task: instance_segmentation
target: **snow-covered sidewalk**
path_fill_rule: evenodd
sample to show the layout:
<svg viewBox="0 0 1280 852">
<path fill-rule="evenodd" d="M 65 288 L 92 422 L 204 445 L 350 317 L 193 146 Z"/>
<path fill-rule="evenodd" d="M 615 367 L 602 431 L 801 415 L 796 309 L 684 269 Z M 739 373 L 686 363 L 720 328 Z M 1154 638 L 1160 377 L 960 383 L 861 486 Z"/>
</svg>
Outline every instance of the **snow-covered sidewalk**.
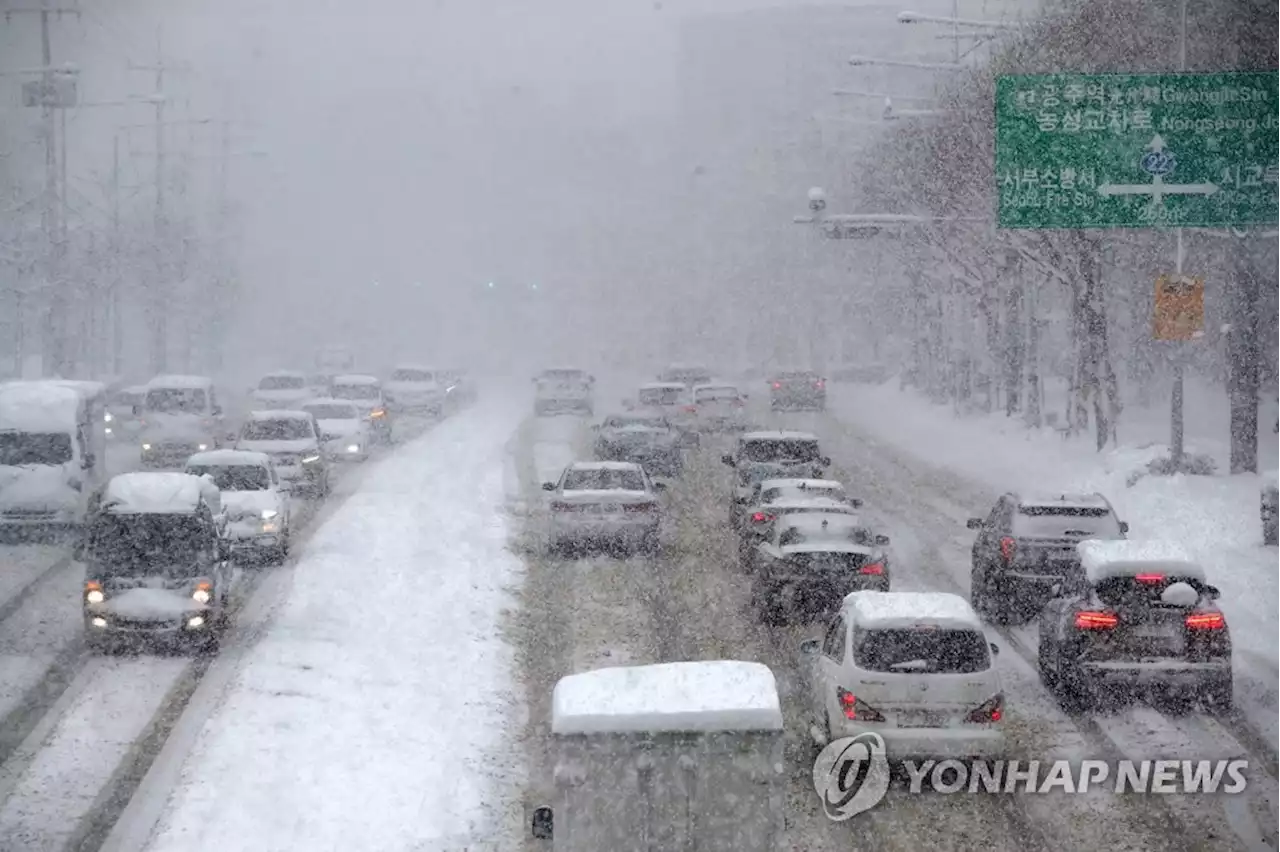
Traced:
<svg viewBox="0 0 1280 852">
<path fill-rule="evenodd" d="M 1223 591 L 1221 604 L 1233 628 L 1233 642 L 1274 679 L 1277 663 L 1278 592 L 1280 588 L 1275 547 L 1263 547 L 1259 511 L 1260 475 L 1145 477 L 1130 486 L 1126 480 L 1149 462 L 1168 453 L 1167 408 L 1125 412 L 1118 427 L 1121 447 L 1097 453 L 1091 435 L 1065 440 L 1053 429 L 1027 430 L 1020 420 L 999 414 L 956 417 L 948 407 L 932 404 L 914 393 L 899 390 L 896 381 L 880 386 L 841 385 L 830 391 L 830 406 L 835 417 L 927 464 L 949 470 L 993 491 L 1101 491 L 1131 526 L 1130 537 L 1172 539 L 1183 543 L 1205 562 L 1211 581 Z M 1224 400 L 1189 381 L 1187 403 L 1187 450 L 1213 455 L 1221 472 L 1227 469 L 1227 427 Z M 1260 418 L 1261 443 L 1260 470 L 1277 469 L 1277 446 L 1270 428 L 1273 413 Z"/>
<path fill-rule="evenodd" d="M 504 482 L 505 446 L 528 406 L 488 400 L 444 423 L 367 471 L 360 488 L 307 542 L 286 601 L 206 723 L 148 847 L 149 852 L 214 848 L 234 852 L 283 852 L 287 850 L 422 850 L 507 848 L 522 826 L 519 776 L 513 771 L 509 745 L 524 722 L 511 680 L 514 664 L 499 625 L 522 566 L 507 549 Z"/>
</svg>

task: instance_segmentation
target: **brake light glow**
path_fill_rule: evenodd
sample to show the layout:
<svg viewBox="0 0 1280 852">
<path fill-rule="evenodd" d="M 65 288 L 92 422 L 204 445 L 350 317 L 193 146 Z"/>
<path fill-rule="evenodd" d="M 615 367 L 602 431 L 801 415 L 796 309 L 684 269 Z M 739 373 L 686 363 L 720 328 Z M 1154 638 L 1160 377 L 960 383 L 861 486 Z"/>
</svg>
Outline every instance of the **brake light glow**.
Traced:
<svg viewBox="0 0 1280 852">
<path fill-rule="evenodd" d="M 884 566 L 879 563 L 871 563 L 861 567 L 860 573 L 864 575 L 874 575 L 879 576 L 884 574 Z"/>
<path fill-rule="evenodd" d="M 1001 721 L 1003 713 L 1003 694 L 998 694 L 970 712 L 966 718 L 966 722 L 980 724 L 994 723 Z"/>
<path fill-rule="evenodd" d="M 782 385 L 780 382 L 774 382 L 773 384 L 773 388 L 776 389 L 781 389 Z"/>
<path fill-rule="evenodd" d="M 1074 621 L 1076 627 L 1083 630 L 1092 629 L 1112 629 L 1118 625 L 1118 618 L 1114 613 L 1098 611 L 1083 611 L 1076 613 Z"/>
<path fill-rule="evenodd" d="M 753 514 L 751 519 L 753 523 L 766 523 L 775 520 L 775 516 L 761 512 L 757 512 Z"/>
<path fill-rule="evenodd" d="M 1145 573 L 1134 576 L 1135 581 L 1144 584 L 1156 584 L 1163 583 L 1166 579 L 1165 575 L 1156 573 Z"/>
<path fill-rule="evenodd" d="M 1195 613 L 1187 615 L 1185 619 L 1185 624 L 1188 629 L 1195 630 L 1203 630 L 1224 629 L 1226 626 L 1224 617 L 1222 613 L 1215 612 L 1211 613 Z"/>
<path fill-rule="evenodd" d="M 385 416 L 385 410 L 381 409 L 377 409 L 372 411 L 370 415 L 371 418 L 380 418 Z"/>
<path fill-rule="evenodd" d="M 1000 539 L 1000 548 L 1002 557 L 1006 564 L 1012 563 L 1016 548 L 1016 539 L 1007 536 Z"/>
<path fill-rule="evenodd" d="M 837 688 L 837 697 L 846 718 L 856 721 L 865 721 L 884 722 L 883 715 L 865 703 L 856 698 L 853 694 L 842 688 Z"/>
<path fill-rule="evenodd" d="M 825 386 L 825 382 L 821 380 L 815 381 L 814 387 L 817 389 L 823 389 Z"/>
<path fill-rule="evenodd" d="M 696 413 L 698 409 L 696 405 L 686 405 L 683 410 L 687 413 Z"/>
</svg>

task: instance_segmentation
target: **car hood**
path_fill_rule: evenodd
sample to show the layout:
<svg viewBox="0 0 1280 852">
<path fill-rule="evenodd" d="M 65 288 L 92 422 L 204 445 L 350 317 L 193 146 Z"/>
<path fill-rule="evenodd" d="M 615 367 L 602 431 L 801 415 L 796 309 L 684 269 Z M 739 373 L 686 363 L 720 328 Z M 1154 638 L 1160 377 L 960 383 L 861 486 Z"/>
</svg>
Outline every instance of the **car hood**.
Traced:
<svg viewBox="0 0 1280 852">
<path fill-rule="evenodd" d="M 312 439 L 297 439 L 295 440 L 242 440 L 237 442 L 236 449 L 267 453 L 304 453 L 308 451 L 313 451 L 318 449 L 316 441 Z"/>
<path fill-rule="evenodd" d="M 70 464 L 54 465 L 0 466 L 0 506 L 9 509 L 70 507 L 78 504 L 78 492 L 68 483 L 73 477 Z"/>
<path fill-rule="evenodd" d="M 105 601 L 97 606 L 100 610 L 119 617 L 137 619 L 154 619 L 177 618 L 189 613 L 206 610 L 207 606 L 192 599 L 188 591 L 189 585 L 185 585 L 180 588 L 165 588 L 135 587 L 109 593 Z"/>
<path fill-rule="evenodd" d="M 652 502 L 655 498 L 646 492 L 615 489 L 603 489 L 601 490 L 581 490 L 565 491 L 555 496 L 556 501 L 568 503 L 589 503 L 608 502 L 629 503 Z"/>
<path fill-rule="evenodd" d="M 357 436 L 364 432 L 364 422 L 360 420 L 334 419 L 318 420 L 322 434 L 326 436 L 338 437 Z"/>
<path fill-rule="evenodd" d="M 244 516 L 254 516 L 261 517 L 261 512 L 265 510 L 281 511 L 280 500 L 274 491 L 222 491 L 222 502 L 225 514 L 232 519 Z"/>
</svg>

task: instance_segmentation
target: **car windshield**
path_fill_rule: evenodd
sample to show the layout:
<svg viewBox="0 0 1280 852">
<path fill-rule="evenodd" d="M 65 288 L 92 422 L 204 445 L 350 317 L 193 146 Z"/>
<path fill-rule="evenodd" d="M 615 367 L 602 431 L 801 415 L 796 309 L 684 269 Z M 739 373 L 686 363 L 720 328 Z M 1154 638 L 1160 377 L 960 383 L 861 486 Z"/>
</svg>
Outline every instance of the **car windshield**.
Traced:
<svg viewBox="0 0 1280 852">
<path fill-rule="evenodd" d="M 621 429 L 629 427 L 644 427 L 658 429 L 666 429 L 668 425 L 665 419 L 639 416 L 633 417 L 618 416 L 607 419 L 604 424 L 605 429 Z"/>
<path fill-rule="evenodd" d="M 820 486 L 810 485 L 804 488 L 797 486 L 787 486 L 764 489 L 761 493 L 761 502 L 768 504 L 783 499 L 813 497 L 836 499 L 844 499 L 845 493 L 842 486 Z"/>
<path fill-rule="evenodd" d="M 314 431 L 309 420 L 294 418 L 274 419 L 252 420 L 245 423 L 240 438 L 247 441 L 273 440 L 300 440 L 314 437 Z"/>
<path fill-rule="evenodd" d="M 430 371 L 407 368 L 402 368 L 394 371 L 391 376 L 391 380 L 399 382 L 426 383 L 430 383 L 434 381 L 434 374 Z"/>
<path fill-rule="evenodd" d="M 1169 587 L 1176 583 L 1185 583 L 1202 596 L 1206 590 L 1205 585 L 1197 579 L 1153 572 L 1139 579 L 1135 576 L 1115 577 L 1105 578 L 1094 585 L 1094 593 L 1101 602 L 1107 606 L 1116 608 L 1163 605 L 1162 596 Z"/>
<path fill-rule="evenodd" d="M 305 406 L 305 410 L 319 420 L 350 420 L 359 419 L 361 415 L 360 411 L 355 407 L 350 405 L 323 404 Z"/>
<path fill-rule="evenodd" d="M 155 388 L 147 392 L 145 405 L 147 411 L 155 413 L 177 413 L 200 414 L 205 412 L 207 400 L 205 390 L 198 388 Z"/>
<path fill-rule="evenodd" d="M 688 392 L 683 388 L 646 388 L 638 391 L 638 401 L 645 405 L 675 405 L 685 400 Z"/>
<path fill-rule="evenodd" d="M 14 466 L 33 465 L 58 465 L 73 461 L 73 447 L 71 435 L 64 433 L 47 433 L 4 431 L 0 433 L 0 465 Z"/>
<path fill-rule="evenodd" d="M 987 641 L 981 633 L 971 630 L 949 630 L 926 627 L 912 628 L 856 630 L 853 640 L 853 655 L 856 665 L 861 669 L 872 672 L 909 672 L 967 674 L 985 671 L 990 668 L 990 651 Z"/>
<path fill-rule="evenodd" d="M 216 485 L 221 491 L 239 492 L 244 491 L 261 491 L 270 489 L 270 474 L 266 466 L 256 465 L 189 465 L 186 472 L 198 476 L 208 474 L 213 478 Z"/>
<path fill-rule="evenodd" d="M 780 439 L 757 439 L 744 442 L 741 448 L 741 458 L 747 462 L 765 463 L 774 462 L 796 462 L 801 463 L 816 462 L 820 456 L 817 442 L 812 440 Z"/>
<path fill-rule="evenodd" d="M 265 376 L 260 382 L 259 387 L 260 390 L 301 390 L 306 388 L 306 381 L 302 376 L 281 375 Z"/>
<path fill-rule="evenodd" d="M 720 387 L 718 388 L 703 388 L 695 391 L 695 401 L 700 403 L 704 402 L 719 401 L 737 401 L 741 395 L 739 389 L 732 387 Z"/>
<path fill-rule="evenodd" d="M 373 401 L 379 399 L 380 395 L 379 387 L 372 385 L 363 385 L 349 384 L 347 385 L 334 385 L 332 391 L 334 397 L 340 399 Z"/>
<path fill-rule="evenodd" d="M 198 516 L 191 514 L 140 513 L 115 515 L 103 513 L 93 524 L 90 534 L 89 551 L 100 575 L 127 577 L 161 574 L 180 577 L 190 575 L 201 551 L 212 543 L 212 537 Z"/>
<path fill-rule="evenodd" d="M 645 487 L 642 474 L 637 470 L 614 469 L 576 469 L 568 472 L 565 477 L 563 489 L 567 491 L 580 490 L 615 490 L 644 491 Z"/>
<path fill-rule="evenodd" d="M 1116 538 L 1121 535 L 1119 522 L 1112 511 L 1104 507 L 1055 505 L 1027 505 L 1020 507 L 1014 522 L 1014 531 L 1016 535 L 1032 538 L 1050 538 L 1066 536 Z"/>
</svg>

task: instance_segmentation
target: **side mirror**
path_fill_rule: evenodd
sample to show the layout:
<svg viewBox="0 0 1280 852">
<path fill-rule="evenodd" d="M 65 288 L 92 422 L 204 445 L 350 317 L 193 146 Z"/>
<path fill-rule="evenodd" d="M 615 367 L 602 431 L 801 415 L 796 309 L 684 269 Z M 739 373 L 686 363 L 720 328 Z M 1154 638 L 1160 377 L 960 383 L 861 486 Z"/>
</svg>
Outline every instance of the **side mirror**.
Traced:
<svg viewBox="0 0 1280 852">
<path fill-rule="evenodd" d="M 550 492 L 554 492 L 557 488 L 556 483 L 549 482 L 545 482 L 541 484 L 542 490 Z"/>
<path fill-rule="evenodd" d="M 1205 586 L 1205 594 L 1212 600 L 1217 600 L 1220 598 L 1221 594 L 1220 590 L 1214 586 Z"/>
<path fill-rule="evenodd" d="M 859 498 L 851 498 L 848 503 L 854 508 L 860 508 L 864 505 L 863 501 Z"/>
<path fill-rule="evenodd" d="M 553 835 L 554 822 L 553 811 L 550 807 L 543 806 L 535 809 L 532 818 L 531 830 L 533 838 L 545 840 L 551 839 Z"/>
<path fill-rule="evenodd" d="M 799 646 L 799 650 L 802 655 L 810 656 L 817 655 L 820 649 L 820 643 L 818 639 L 808 639 L 801 642 Z"/>
<path fill-rule="evenodd" d="M 890 544 L 890 537 L 886 535 L 880 534 L 875 536 L 874 541 L 877 546 L 886 546 Z"/>
<path fill-rule="evenodd" d="M 1128 522 L 1121 521 L 1119 524 L 1120 531 L 1123 533 L 1128 533 L 1130 529 Z"/>
<path fill-rule="evenodd" d="M 657 492 L 665 492 L 667 489 L 667 484 L 663 482 L 653 482 L 653 489 Z"/>
<path fill-rule="evenodd" d="M 988 644 L 992 655 L 994 656 L 998 656 L 1000 652 L 998 645 L 993 642 Z"/>
<path fill-rule="evenodd" d="M 819 462 L 822 466 L 827 467 L 831 466 L 832 460 L 828 457 L 824 456 L 819 459 Z"/>
<path fill-rule="evenodd" d="M 984 520 L 980 518 L 969 518 L 966 523 L 966 528 L 973 530 L 981 530 L 984 526 Z"/>
<path fill-rule="evenodd" d="M 734 457 L 728 454 L 724 454 L 721 458 L 722 463 L 730 467 L 736 467 L 736 463 Z"/>
</svg>

